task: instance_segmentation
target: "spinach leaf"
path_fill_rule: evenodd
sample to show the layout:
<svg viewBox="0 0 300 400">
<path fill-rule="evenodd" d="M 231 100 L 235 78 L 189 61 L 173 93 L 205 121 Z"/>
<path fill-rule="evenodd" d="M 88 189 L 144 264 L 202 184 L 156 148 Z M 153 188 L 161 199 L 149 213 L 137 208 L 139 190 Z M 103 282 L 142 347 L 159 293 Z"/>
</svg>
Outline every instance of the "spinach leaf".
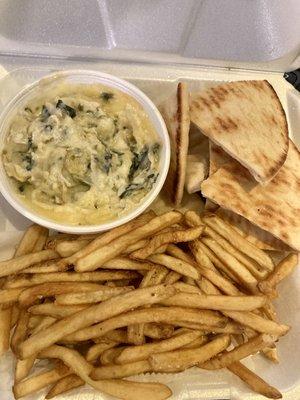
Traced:
<svg viewBox="0 0 300 400">
<path fill-rule="evenodd" d="M 131 183 L 125 189 L 119 196 L 120 200 L 121 199 L 125 198 L 129 196 L 135 191 L 143 189 L 143 184 L 139 184 Z"/>
<path fill-rule="evenodd" d="M 100 98 L 104 101 L 107 102 L 114 97 L 114 94 L 110 92 L 103 92 L 100 94 Z"/>
<path fill-rule="evenodd" d="M 154 146 L 153 144 L 151 149 L 154 155 L 157 155 L 160 149 L 160 145 L 159 143 L 155 143 Z"/>
<path fill-rule="evenodd" d="M 141 153 L 134 153 L 131 166 L 129 171 L 128 178 L 131 181 L 138 170 L 147 170 L 151 167 L 151 163 L 148 156 L 149 150 L 147 146 L 145 146 Z"/>
<path fill-rule="evenodd" d="M 26 170 L 29 171 L 31 171 L 33 166 L 34 162 L 32 158 L 32 155 L 29 153 L 27 153 L 22 155 L 22 159 Z"/>
<path fill-rule="evenodd" d="M 60 99 L 60 101 L 59 99 L 56 105 L 56 108 L 61 109 L 63 111 L 72 118 L 72 119 L 76 117 L 76 110 L 73 108 L 67 105 Z"/>
<path fill-rule="evenodd" d="M 41 120 L 44 122 L 48 119 L 51 114 L 47 107 L 44 104 L 42 107 L 41 116 Z"/>
<path fill-rule="evenodd" d="M 112 163 L 112 155 L 110 151 L 106 148 L 104 158 L 103 169 L 106 174 L 108 174 L 110 170 Z"/>
</svg>

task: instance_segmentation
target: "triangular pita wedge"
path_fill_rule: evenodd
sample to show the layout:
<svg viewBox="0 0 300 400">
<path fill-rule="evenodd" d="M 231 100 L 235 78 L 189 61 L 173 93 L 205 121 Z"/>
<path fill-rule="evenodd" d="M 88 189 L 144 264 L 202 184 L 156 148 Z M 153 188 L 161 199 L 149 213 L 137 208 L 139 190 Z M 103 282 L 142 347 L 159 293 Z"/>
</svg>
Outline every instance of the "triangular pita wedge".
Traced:
<svg viewBox="0 0 300 400">
<path fill-rule="evenodd" d="M 208 199 L 206 200 L 205 209 L 209 211 L 213 211 L 234 228 L 249 241 L 258 247 L 264 250 L 275 250 L 286 251 L 290 249 L 287 245 L 269 233 L 252 224 L 248 220 L 233 212 L 220 207 L 215 203 Z M 209 176 L 213 175 L 221 166 L 232 161 L 232 158 L 222 150 L 223 149 L 212 142 L 210 142 L 210 161 Z"/>
<path fill-rule="evenodd" d="M 186 191 L 189 193 L 195 193 L 200 191 L 201 184 L 204 179 L 208 176 L 209 160 L 209 149 L 208 140 L 194 124 L 191 124 L 190 128 L 189 137 L 189 147 L 187 159 L 186 173 L 185 184 Z"/>
<path fill-rule="evenodd" d="M 189 95 L 186 83 L 179 83 L 178 85 L 176 94 L 159 106 L 160 111 L 165 121 L 169 133 L 171 146 L 171 158 L 169 171 L 165 185 L 168 191 L 171 200 L 174 205 L 179 205 L 182 199 L 184 188 L 186 169 L 186 162 L 188 149 L 189 139 L 190 116 L 189 115 Z"/>
<path fill-rule="evenodd" d="M 218 146 L 211 141 L 209 141 L 209 176 L 213 175 L 222 165 L 227 163 L 231 161 L 231 157 L 226 153 L 222 149 L 222 148 Z M 218 209 L 218 205 L 210 200 L 208 199 L 207 198 L 205 205 L 205 209 L 209 211 L 214 212 Z"/>
<path fill-rule="evenodd" d="M 276 238 L 268 232 L 254 225 L 243 217 L 231 211 L 225 209 L 220 207 L 214 212 L 233 227 L 238 232 L 246 239 L 257 247 L 264 250 L 287 251 L 291 250 L 289 246 L 288 246 L 280 240 Z"/>
<path fill-rule="evenodd" d="M 206 136 L 215 143 L 220 146 L 230 155 L 246 167 L 258 182 L 265 183 L 273 178 L 285 161 L 288 150 L 288 128 L 284 110 L 276 93 L 271 85 L 265 80 L 259 81 L 240 81 L 222 84 L 202 92 L 193 93 L 191 99 L 191 121 L 197 125 Z"/>
<path fill-rule="evenodd" d="M 202 194 L 206 197 L 214 201 L 222 207 L 230 210 L 244 217 L 254 224 L 273 235 L 294 249 L 300 250 L 300 153 L 294 144 L 290 139 L 289 146 L 289 152 L 285 163 L 274 178 L 267 184 L 263 186 L 259 184 L 255 181 L 247 170 L 234 160 L 230 163 L 224 165 L 205 181 L 201 185 Z"/>
</svg>

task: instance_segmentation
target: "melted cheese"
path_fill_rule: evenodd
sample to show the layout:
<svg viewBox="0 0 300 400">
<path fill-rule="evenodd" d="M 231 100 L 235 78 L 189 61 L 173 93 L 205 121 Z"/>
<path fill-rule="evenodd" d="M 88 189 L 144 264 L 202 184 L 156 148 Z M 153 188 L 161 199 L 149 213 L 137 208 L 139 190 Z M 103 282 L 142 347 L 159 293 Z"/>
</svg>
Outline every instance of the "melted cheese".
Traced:
<svg viewBox="0 0 300 400">
<path fill-rule="evenodd" d="M 42 94 L 34 99 L 14 117 L 7 135 L 3 155 L 4 167 L 18 194 L 26 204 L 41 215 L 57 221 L 77 225 L 89 225 L 112 220 L 131 211 L 145 196 L 151 189 L 158 176 L 160 144 L 157 134 L 142 107 L 131 97 L 117 90 L 97 85 L 79 85 L 62 84 L 47 90 L 43 89 Z"/>
</svg>

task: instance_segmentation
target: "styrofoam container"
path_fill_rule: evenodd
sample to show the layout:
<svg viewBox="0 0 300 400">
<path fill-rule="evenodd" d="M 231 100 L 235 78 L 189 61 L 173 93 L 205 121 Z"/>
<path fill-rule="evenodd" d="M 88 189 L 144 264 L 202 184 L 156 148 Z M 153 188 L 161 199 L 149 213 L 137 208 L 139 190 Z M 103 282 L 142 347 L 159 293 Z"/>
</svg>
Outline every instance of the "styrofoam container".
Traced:
<svg viewBox="0 0 300 400">
<path fill-rule="evenodd" d="M 105 73 L 97 71 L 85 70 L 67 70 L 48 75 L 24 88 L 7 104 L 0 117 L 0 155 L 2 151 L 5 142 L 5 138 L 12 120 L 18 111 L 26 106 L 30 100 L 40 93 L 50 85 L 56 84 L 63 80 L 65 82 L 71 84 L 100 84 L 116 89 L 129 95 L 135 99 L 141 105 L 151 121 L 159 137 L 162 144 L 159 166 L 159 175 L 151 190 L 134 209 L 127 214 L 108 222 L 99 224 L 75 226 L 70 224 L 58 223 L 50 219 L 40 215 L 31 208 L 30 208 L 19 198 L 10 182 L 3 165 L 2 158 L 0 156 L 0 191 L 7 201 L 20 213 L 31 220 L 36 223 L 58 231 L 78 234 L 100 232 L 114 228 L 123 224 L 135 218 L 148 208 L 155 199 L 160 191 L 166 178 L 169 166 L 170 158 L 170 145 L 168 133 L 163 118 L 154 104 L 144 93 L 135 86 L 126 81 Z"/>
<path fill-rule="evenodd" d="M 135 64 L 99 62 L 90 63 L 66 62 L 65 68 L 79 68 L 96 69 L 103 72 L 108 72 L 128 80 L 140 88 L 155 104 L 159 104 L 175 91 L 178 82 L 183 80 L 187 82 L 191 91 L 199 90 L 226 81 L 249 79 L 268 79 L 278 94 L 287 114 L 290 135 L 297 145 L 300 146 L 300 133 L 298 128 L 300 119 L 300 94 L 282 78 L 282 74 L 269 72 L 225 70 L 207 68 L 163 65 L 155 66 L 144 64 Z M 279 320 L 291 326 L 291 330 L 285 337 L 281 338 L 277 346 L 280 360 L 279 364 L 274 364 L 259 356 L 248 357 L 243 363 L 263 378 L 269 383 L 282 391 L 284 400 L 300 400 L 300 348 L 299 343 L 300 321 L 300 272 L 297 268 L 294 273 L 283 282 L 279 288 L 279 297 L 275 302 Z M 134 377 L 134 380 L 149 381 L 158 381 L 167 384 L 173 392 L 172 400 L 263 400 L 263 397 L 253 392 L 236 377 L 225 370 L 215 371 L 206 371 L 196 368 L 177 374 L 147 374 L 143 376 Z M 25 86 L 62 67 L 61 63 L 49 61 L 40 66 L 34 66 L 30 60 L 19 68 L 12 67 L 7 62 L 8 74 L 4 71 L 2 80 L 0 74 L 0 98 L 4 105 Z M 14 247 L 25 229 L 30 223 L 12 208 L 5 200 L 0 198 L 0 258 L 4 259 L 12 255 Z M 0 373 L 2 378 L 0 382 L 0 399 L 13 400 L 11 389 L 13 381 L 13 358 L 9 352 L 4 358 L 0 358 Z M 60 396 L 60 400 L 112 400 L 112 398 L 94 390 L 88 387 L 84 387 L 72 392 Z M 45 394 L 45 390 L 29 396 L 28 400 L 42 400 Z"/>
<path fill-rule="evenodd" d="M 267 79 L 275 88 L 287 113 L 290 136 L 300 147 L 300 95 L 282 77 L 284 71 L 299 68 L 300 0 L 185 0 L 80 0 L 29 0 L 25 2 L 18 0 L 3 0 L 0 4 L 1 25 L 0 30 L 0 109 L 4 107 L 16 94 L 26 86 L 54 71 L 65 69 L 91 69 L 112 74 L 132 82 L 148 95 L 156 105 L 165 100 L 175 89 L 178 81 L 185 80 L 192 91 L 215 85 L 222 81 L 250 79 Z M 275 302 L 279 320 L 291 326 L 291 331 L 278 342 L 279 364 L 273 364 L 259 356 L 249 357 L 243 363 L 283 393 L 284 400 L 300 400 L 300 348 L 299 344 L 300 322 L 300 272 L 299 268 L 279 286 L 279 297 Z M 176 374 L 147 374 L 132 379 L 146 381 L 159 381 L 167 384 L 173 392 L 172 400 L 262 400 L 266 398 L 253 392 L 236 377 L 226 370 L 206 371 L 197 368 Z M 12 256 L 14 248 L 30 221 L 15 211 L 0 193 L 0 260 Z M 11 388 L 13 384 L 14 366 L 12 354 L 8 353 L 0 361 L 0 399 L 14 400 Z M 113 398 L 86 386 L 60 396 L 59 400 L 112 400 Z M 28 396 L 28 400 L 43 400 L 46 390 Z M 44 365 L 35 368 L 34 373 Z"/>
</svg>

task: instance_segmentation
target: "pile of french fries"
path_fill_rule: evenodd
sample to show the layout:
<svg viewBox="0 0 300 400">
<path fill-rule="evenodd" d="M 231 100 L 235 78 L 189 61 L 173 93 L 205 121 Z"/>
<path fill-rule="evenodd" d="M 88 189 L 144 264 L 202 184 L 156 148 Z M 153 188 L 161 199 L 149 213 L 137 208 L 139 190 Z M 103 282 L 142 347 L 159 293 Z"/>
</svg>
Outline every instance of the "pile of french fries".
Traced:
<svg viewBox="0 0 300 400">
<path fill-rule="evenodd" d="M 122 379 L 148 372 L 174 373 L 193 367 L 209 370 L 226 368 L 241 379 L 256 392 L 270 398 L 281 398 L 281 393 L 247 368 L 239 361 L 258 352 L 274 362 L 278 362 L 276 342 L 291 329 L 278 321 L 271 300 L 277 296 L 277 285 L 297 266 L 297 254 L 289 253 L 276 266 L 268 254 L 247 241 L 215 214 L 199 215 L 192 211 L 183 214 L 177 211 L 171 211 L 159 216 L 151 210 L 130 222 L 100 235 L 87 235 L 75 236 L 64 234 L 49 235 L 48 230 L 35 224 L 26 231 L 12 259 L 0 262 L 0 355 L 11 349 L 15 356 L 14 397 L 18 399 L 49 386 L 46 399 L 50 399 L 62 393 L 86 384 L 102 392 L 123 399 L 164 400 L 173 393 L 165 384 Z M 42 359 L 49 359 L 49 369 L 41 373 L 32 372 Z"/>
</svg>

